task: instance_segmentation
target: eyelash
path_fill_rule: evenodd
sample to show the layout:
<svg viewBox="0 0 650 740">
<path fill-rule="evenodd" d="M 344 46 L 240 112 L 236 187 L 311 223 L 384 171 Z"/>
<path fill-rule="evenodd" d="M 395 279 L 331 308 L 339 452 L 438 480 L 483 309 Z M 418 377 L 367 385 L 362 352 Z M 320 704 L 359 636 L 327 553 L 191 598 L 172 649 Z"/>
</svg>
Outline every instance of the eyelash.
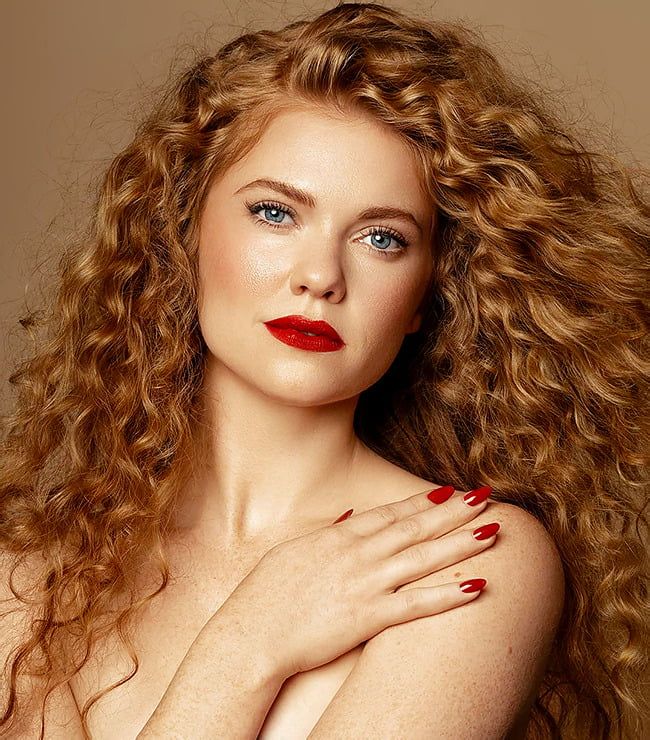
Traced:
<svg viewBox="0 0 650 740">
<path fill-rule="evenodd" d="M 377 253 L 384 258 L 392 257 L 405 252 L 409 244 L 407 240 L 398 232 L 386 226 L 380 226 L 372 229 L 367 233 L 363 234 L 363 236 L 378 234 L 391 237 L 401 246 L 397 249 L 391 250 L 384 250 L 365 244 L 369 251 Z M 266 201 L 260 202 L 246 202 L 246 206 L 251 215 L 256 216 L 260 211 L 268 209 L 275 209 L 288 214 L 294 219 L 295 211 L 276 202 Z M 258 217 L 253 220 L 275 229 L 282 228 L 285 224 L 275 224 Z"/>
</svg>

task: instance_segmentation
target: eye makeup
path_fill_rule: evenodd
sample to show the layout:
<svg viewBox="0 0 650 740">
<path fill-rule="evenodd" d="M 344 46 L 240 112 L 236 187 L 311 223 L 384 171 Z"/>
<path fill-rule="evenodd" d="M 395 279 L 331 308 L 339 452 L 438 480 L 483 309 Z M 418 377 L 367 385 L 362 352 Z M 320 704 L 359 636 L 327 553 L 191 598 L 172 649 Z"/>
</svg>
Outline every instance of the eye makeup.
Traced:
<svg viewBox="0 0 650 740">
<path fill-rule="evenodd" d="M 366 230 L 362 235 L 363 237 L 376 235 L 393 239 L 399 246 L 393 249 L 384 249 L 362 242 L 363 245 L 371 252 L 378 254 L 384 258 L 390 258 L 405 252 L 409 245 L 409 243 L 401 233 L 390 227 L 385 225 L 380 225 Z M 253 221 L 275 229 L 283 228 L 287 225 L 283 223 L 275 223 L 259 217 L 259 213 L 266 210 L 284 213 L 292 217 L 292 220 L 296 215 L 294 209 L 274 201 L 246 201 L 245 204 L 248 211 L 253 217 Z"/>
</svg>

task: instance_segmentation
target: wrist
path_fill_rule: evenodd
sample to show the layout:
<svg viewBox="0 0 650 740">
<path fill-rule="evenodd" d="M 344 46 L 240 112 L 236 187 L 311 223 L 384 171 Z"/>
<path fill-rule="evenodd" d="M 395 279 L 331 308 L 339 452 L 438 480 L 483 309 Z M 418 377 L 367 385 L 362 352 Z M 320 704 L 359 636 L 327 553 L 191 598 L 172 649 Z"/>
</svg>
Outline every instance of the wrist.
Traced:
<svg viewBox="0 0 650 740">
<path fill-rule="evenodd" d="M 249 667 L 251 674 L 248 678 L 253 678 L 259 686 L 273 686 L 277 685 L 279 689 L 284 681 L 292 675 L 281 659 L 281 654 L 278 650 L 278 642 L 267 629 L 262 620 L 248 618 L 229 606 L 227 601 L 208 621 L 197 637 L 204 645 L 207 652 L 213 649 L 216 656 L 222 656 L 225 649 L 238 657 L 240 664 Z"/>
</svg>

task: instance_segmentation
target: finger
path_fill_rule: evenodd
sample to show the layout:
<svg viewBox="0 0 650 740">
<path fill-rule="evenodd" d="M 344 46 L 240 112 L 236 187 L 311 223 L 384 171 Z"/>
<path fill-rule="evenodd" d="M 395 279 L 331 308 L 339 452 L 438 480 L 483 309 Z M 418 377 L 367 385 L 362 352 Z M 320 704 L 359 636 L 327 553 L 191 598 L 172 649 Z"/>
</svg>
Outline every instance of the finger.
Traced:
<svg viewBox="0 0 650 740">
<path fill-rule="evenodd" d="M 442 486 L 444 487 L 429 488 L 400 500 L 395 501 L 358 513 L 347 522 L 345 526 L 360 535 L 369 535 L 379 531 L 392 524 L 414 514 L 436 506 L 426 495 L 433 491 L 440 492 L 447 492 L 450 496 L 455 490 L 453 486 Z"/>
<path fill-rule="evenodd" d="M 431 505 L 426 509 L 399 521 L 369 537 L 362 545 L 372 550 L 372 558 L 387 558 L 412 546 L 427 541 L 433 541 L 472 520 L 487 507 L 492 489 L 488 486 L 465 493 L 459 492 L 440 505 Z"/>
<path fill-rule="evenodd" d="M 379 506 L 360 513 L 350 519 L 345 526 L 358 534 L 366 536 L 379 532 L 399 522 L 422 512 L 430 512 L 446 506 L 449 500 L 456 500 L 465 496 L 472 500 L 480 502 L 474 507 L 468 506 L 472 511 L 471 515 L 459 518 L 459 523 L 470 519 L 486 506 L 481 500 L 492 493 L 492 488 L 488 486 L 482 486 L 466 493 L 461 493 L 454 495 L 454 486 L 443 486 L 417 493 L 404 499 Z M 408 527 L 418 527 L 416 522 L 415 524 L 406 524 L 406 532 L 410 533 L 411 539 L 408 545 L 418 541 L 412 538 L 417 534 L 416 530 Z M 439 501 L 443 501 L 446 496 L 453 496 L 443 503 L 434 503 L 429 494 Z M 459 506 L 460 511 L 453 507 L 452 511 L 463 512 L 463 506 Z"/>
<path fill-rule="evenodd" d="M 346 519 L 353 513 L 354 509 L 350 509 L 344 513 L 336 519 L 333 523 L 334 524 L 338 523 L 345 520 Z"/>
<path fill-rule="evenodd" d="M 378 609 L 384 628 L 418 618 L 440 613 L 459 606 L 474 600 L 481 594 L 487 584 L 486 578 L 473 578 L 460 581 L 443 584 L 433 587 L 414 587 L 383 596 Z"/>
<path fill-rule="evenodd" d="M 380 579 L 384 588 L 391 591 L 415 580 L 467 559 L 483 551 L 495 544 L 500 525 L 497 521 L 477 528 L 462 530 L 437 539 L 423 542 L 403 550 L 380 564 Z"/>
</svg>

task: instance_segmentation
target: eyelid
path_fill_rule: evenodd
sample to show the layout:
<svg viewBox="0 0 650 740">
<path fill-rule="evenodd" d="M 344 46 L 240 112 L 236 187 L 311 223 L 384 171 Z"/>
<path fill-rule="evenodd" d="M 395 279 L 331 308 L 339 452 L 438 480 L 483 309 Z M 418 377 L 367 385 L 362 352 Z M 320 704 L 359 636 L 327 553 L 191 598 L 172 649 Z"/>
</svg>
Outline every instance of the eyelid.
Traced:
<svg viewBox="0 0 650 740">
<path fill-rule="evenodd" d="M 398 254 L 407 250 L 411 243 L 403 234 L 387 224 L 377 224 L 375 225 L 366 227 L 366 232 L 361 236 L 368 236 L 376 233 L 380 233 L 388 236 L 395 240 L 399 245 L 398 249 L 390 250 L 382 250 L 370 247 L 371 250 L 382 254 Z M 254 211 L 259 207 L 259 211 L 274 208 L 281 211 L 286 211 L 295 221 L 296 211 L 288 205 L 272 200 L 262 200 L 260 201 L 245 201 L 246 208 L 254 217 L 258 212 Z M 284 224 L 273 224 L 262 219 L 259 220 L 275 228 L 281 228 Z"/>
<path fill-rule="evenodd" d="M 295 210 L 289 206 L 276 201 L 270 200 L 264 200 L 260 201 L 254 201 L 246 204 L 249 209 L 258 206 L 263 206 L 269 208 L 276 208 L 280 210 L 286 210 L 294 219 L 297 214 Z"/>
</svg>

